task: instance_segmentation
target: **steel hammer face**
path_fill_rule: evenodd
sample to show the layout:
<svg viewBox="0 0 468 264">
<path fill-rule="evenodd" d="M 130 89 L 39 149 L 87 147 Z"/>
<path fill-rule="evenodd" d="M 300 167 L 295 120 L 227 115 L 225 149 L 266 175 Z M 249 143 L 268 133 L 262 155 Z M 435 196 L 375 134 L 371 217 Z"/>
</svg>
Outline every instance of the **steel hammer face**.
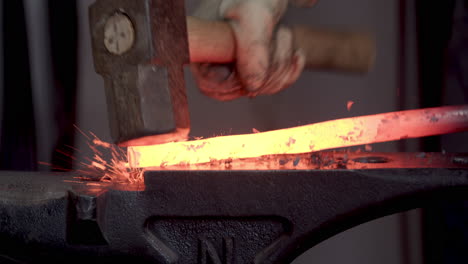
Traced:
<svg viewBox="0 0 468 264">
<path fill-rule="evenodd" d="M 189 57 L 186 20 L 184 0 L 97 0 L 89 9 L 90 24 L 95 71 L 104 77 L 111 132 L 114 141 L 121 146 L 149 145 L 187 139 L 190 126 L 188 107 L 185 86 L 183 66 L 189 63 Z"/>
</svg>

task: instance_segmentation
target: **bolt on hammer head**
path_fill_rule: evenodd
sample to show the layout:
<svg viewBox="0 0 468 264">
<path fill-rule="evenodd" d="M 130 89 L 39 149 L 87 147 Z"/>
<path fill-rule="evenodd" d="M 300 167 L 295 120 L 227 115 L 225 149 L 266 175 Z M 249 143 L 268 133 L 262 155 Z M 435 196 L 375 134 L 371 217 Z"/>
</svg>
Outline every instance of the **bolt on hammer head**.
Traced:
<svg viewBox="0 0 468 264">
<path fill-rule="evenodd" d="M 189 54 L 184 0 L 98 0 L 89 8 L 93 55 L 96 72 L 104 77 L 111 133 L 114 141 L 121 146 L 131 146 L 156 144 L 179 140 L 185 140 L 188 136 L 190 125 L 183 66 L 189 63 Z"/>
</svg>

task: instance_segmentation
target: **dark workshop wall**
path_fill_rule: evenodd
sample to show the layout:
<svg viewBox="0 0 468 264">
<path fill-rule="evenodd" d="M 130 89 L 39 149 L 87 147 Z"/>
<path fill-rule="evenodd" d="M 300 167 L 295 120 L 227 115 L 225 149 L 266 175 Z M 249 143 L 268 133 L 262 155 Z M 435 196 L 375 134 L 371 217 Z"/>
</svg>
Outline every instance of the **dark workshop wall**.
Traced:
<svg viewBox="0 0 468 264">
<path fill-rule="evenodd" d="M 0 138 L 2 134 L 3 106 L 4 87 L 3 82 L 4 81 L 3 74 L 4 70 L 3 55 L 3 34 L 0 34 Z M 0 4 L 0 14 L 3 14 L 3 4 Z M 3 22 L 1 18 L 0 21 L 0 28 L 3 27 Z"/>
<path fill-rule="evenodd" d="M 21 1 L 1 1 L 2 11 L 0 19 L 2 20 L 1 34 L 3 34 L 2 56 L 3 66 L 3 73 L 2 84 L 4 88 L 2 96 L 3 98 L 1 106 L 2 110 L 1 126 L 2 130 L 0 140 L 0 169 L 7 170 L 29 171 L 37 168 L 36 144 L 35 131 L 35 123 L 33 103 L 33 94 L 31 86 L 31 77 L 29 64 L 30 54 L 28 48 L 28 35 L 24 9 L 24 3 Z"/>
<path fill-rule="evenodd" d="M 445 77 L 441 103 L 444 105 L 451 105 L 468 104 L 468 15 L 468 1 L 454 1 L 454 10 L 451 16 L 452 20 L 452 25 L 450 39 L 447 49 L 447 59 L 446 63 L 447 67 L 447 71 Z M 468 132 L 463 133 L 458 133 L 441 136 L 441 148 L 448 152 L 468 152 Z"/>
<path fill-rule="evenodd" d="M 418 30 L 419 45 L 420 73 L 421 84 L 420 89 L 422 106 L 468 104 L 468 1 L 461 1 L 451 0 L 438 4 L 429 1 L 415 0 L 418 7 L 418 23 L 423 29 Z M 468 254 L 466 247 L 468 240 L 468 202 L 459 201 L 457 202 L 438 202 L 430 207 L 423 210 L 424 250 L 425 263 L 468 263 Z M 459 152 L 468 152 L 468 132 L 444 135 L 423 140 L 423 148 L 436 151 Z"/>
<path fill-rule="evenodd" d="M 41 121 L 36 123 L 36 130 L 38 141 L 37 140 L 38 160 L 45 161 L 51 160 L 52 156 L 53 143 L 57 136 L 55 121 L 53 117 L 53 85 L 51 55 L 48 22 L 47 1 L 25 0 L 25 12 L 27 15 L 28 35 L 30 39 L 29 44 L 29 48 L 31 56 L 30 61 L 31 68 L 32 86 L 34 95 L 35 113 L 36 119 Z M 45 170 L 49 168 L 39 167 Z"/>
</svg>

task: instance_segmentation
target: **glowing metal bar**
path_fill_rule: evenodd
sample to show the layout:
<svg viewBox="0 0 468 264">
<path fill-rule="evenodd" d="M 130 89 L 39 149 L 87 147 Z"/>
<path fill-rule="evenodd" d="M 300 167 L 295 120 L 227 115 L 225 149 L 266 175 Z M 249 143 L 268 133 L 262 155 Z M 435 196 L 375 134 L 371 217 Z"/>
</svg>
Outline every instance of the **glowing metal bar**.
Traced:
<svg viewBox="0 0 468 264">
<path fill-rule="evenodd" d="M 415 138 L 464 131 L 468 130 L 468 105 L 464 105 L 394 112 L 335 120 L 297 127 L 267 132 L 251 134 L 218 137 L 194 141 L 169 143 L 160 145 L 129 147 L 128 152 L 130 166 L 137 168 L 160 167 L 181 164 L 192 164 L 205 163 L 216 160 L 251 158 L 275 154 L 297 154 L 336 148 L 398 140 L 405 138 Z"/>
</svg>

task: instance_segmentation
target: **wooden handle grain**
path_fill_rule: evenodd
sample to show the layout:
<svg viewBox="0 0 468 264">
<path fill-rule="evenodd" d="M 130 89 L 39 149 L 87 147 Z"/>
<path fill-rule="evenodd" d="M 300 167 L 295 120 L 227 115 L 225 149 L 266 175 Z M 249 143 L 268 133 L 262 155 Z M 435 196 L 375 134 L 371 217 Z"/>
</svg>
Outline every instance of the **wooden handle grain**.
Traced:
<svg viewBox="0 0 468 264">
<path fill-rule="evenodd" d="M 310 70 L 318 70 L 339 71 L 363 73 L 368 72 L 372 67 L 374 63 L 376 51 L 375 42 L 370 34 L 362 33 L 325 30 L 315 29 L 305 26 L 294 26 L 292 29 L 296 48 L 300 49 L 306 54 L 306 68 Z M 198 63 L 228 63 L 235 60 L 235 36 L 231 27 L 227 22 L 219 21 L 207 21 L 192 17 L 188 17 L 188 34 L 191 62 Z"/>
</svg>

